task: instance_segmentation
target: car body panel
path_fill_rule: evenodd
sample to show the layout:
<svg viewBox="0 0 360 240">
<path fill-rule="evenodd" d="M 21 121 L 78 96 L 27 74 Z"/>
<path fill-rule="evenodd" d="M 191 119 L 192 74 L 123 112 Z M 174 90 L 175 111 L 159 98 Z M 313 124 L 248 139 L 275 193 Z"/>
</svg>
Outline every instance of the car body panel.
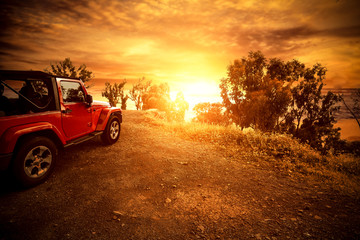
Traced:
<svg viewBox="0 0 360 240">
<path fill-rule="evenodd" d="M 20 115 L 5 117 L 0 118 L 0 154 L 5 154 L 10 153 L 13 151 L 17 141 L 19 137 L 28 134 L 45 130 L 51 130 L 58 136 L 60 141 L 65 144 L 66 140 L 64 137 L 64 132 L 57 126 L 61 126 L 61 116 L 60 112 L 56 111 L 52 111 L 50 112 L 46 112 L 30 114 Z M 46 121 L 43 119 L 46 118 Z"/>
</svg>

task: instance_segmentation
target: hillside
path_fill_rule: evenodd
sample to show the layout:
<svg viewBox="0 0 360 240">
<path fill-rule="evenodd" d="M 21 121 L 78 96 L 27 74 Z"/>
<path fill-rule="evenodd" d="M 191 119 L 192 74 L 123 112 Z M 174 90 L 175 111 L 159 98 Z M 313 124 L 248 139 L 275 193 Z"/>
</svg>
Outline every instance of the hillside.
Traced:
<svg viewBox="0 0 360 240">
<path fill-rule="evenodd" d="M 19 190 L 8 184 L 6 175 L 1 177 L 0 212 L 0 239 L 333 239 L 355 239 L 360 237 L 360 212 L 358 171 L 352 161 L 344 159 L 340 165 L 335 164 L 331 158 L 323 158 L 305 146 L 300 145 L 286 136 L 263 135 L 253 132 L 240 132 L 235 129 L 201 125 L 166 123 L 159 112 L 125 111 L 120 141 L 112 146 L 103 146 L 97 140 L 69 149 L 62 153 L 53 176 L 44 184 L 28 190 Z"/>
</svg>

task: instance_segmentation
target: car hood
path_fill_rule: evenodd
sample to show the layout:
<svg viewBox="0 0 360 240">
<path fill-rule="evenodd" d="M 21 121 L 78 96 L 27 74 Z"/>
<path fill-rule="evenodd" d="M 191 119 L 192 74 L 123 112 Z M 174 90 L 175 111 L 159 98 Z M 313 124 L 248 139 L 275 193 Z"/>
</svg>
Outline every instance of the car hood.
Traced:
<svg viewBox="0 0 360 240">
<path fill-rule="evenodd" d="M 100 101 L 98 101 L 94 100 L 92 104 L 93 107 L 110 107 L 110 104 L 106 102 Z"/>
</svg>

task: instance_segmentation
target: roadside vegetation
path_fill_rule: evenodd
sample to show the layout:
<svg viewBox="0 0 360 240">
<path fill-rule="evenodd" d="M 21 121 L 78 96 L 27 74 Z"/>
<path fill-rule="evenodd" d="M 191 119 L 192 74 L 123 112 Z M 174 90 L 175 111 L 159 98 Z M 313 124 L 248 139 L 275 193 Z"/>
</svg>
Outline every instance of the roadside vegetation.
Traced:
<svg viewBox="0 0 360 240">
<path fill-rule="evenodd" d="M 359 94 L 353 96 L 353 106 L 347 106 L 343 97 L 330 91 L 324 91 L 325 81 L 327 69 L 319 63 L 309 67 L 297 60 L 285 61 L 275 58 L 267 58 L 259 51 L 251 53 L 246 57 L 236 60 L 228 66 L 227 76 L 221 80 L 220 86 L 222 103 L 201 103 L 195 106 L 194 110 L 196 114 L 194 121 L 198 122 L 225 125 L 235 125 L 241 128 L 249 128 L 266 133 L 275 133 L 286 134 L 318 151 L 323 155 L 350 153 L 360 156 L 359 148 L 360 142 L 350 142 L 340 139 L 340 128 L 335 128 L 336 116 L 341 108 L 339 104 L 342 100 L 356 120 L 359 115 Z"/>
<path fill-rule="evenodd" d="M 234 125 L 225 126 L 195 122 L 186 122 L 166 121 L 166 114 L 156 111 L 144 111 L 145 122 L 166 129 L 183 138 L 201 142 L 212 143 L 230 161 L 239 161 L 248 164 L 271 169 L 287 176 L 298 178 L 313 184 L 320 184 L 339 191 L 345 194 L 360 198 L 360 158 L 350 154 L 332 155 L 334 154 L 323 155 L 306 144 L 286 134 L 276 133 L 266 133 L 248 128 L 242 129 Z"/>
<path fill-rule="evenodd" d="M 150 81 L 146 81 L 145 78 L 140 78 L 138 82 L 134 84 L 130 90 L 128 95 L 124 93 L 124 86 L 126 83 L 126 79 L 120 84 L 117 83 L 111 84 L 107 82 L 105 90 L 102 92 L 102 96 L 107 98 L 112 106 L 116 106 L 117 103 L 121 103 L 121 108 L 126 111 L 126 102 L 128 99 L 132 100 L 135 104 L 136 110 L 143 110 L 156 109 L 162 111 L 166 114 L 166 118 L 171 121 L 184 121 L 186 112 L 189 108 L 188 102 L 186 101 L 182 92 L 178 93 L 174 102 L 170 97 L 170 88 L 168 83 L 154 84 Z"/>
<path fill-rule="evenodd" d="M 309 67 L 297 60 L 286 61 L 276 58 L 266 58 L 261 51 L 249 52 L 248 56 L 233 61 L 228 67 L 227 76 L 222 78 L 219 86 L 221 94 L 222 102 L 218 103 L 203 102 L 196 105 L 192 110 L 196 115 L 192 121 L 202 123 L 206 123 L 224 126 L 235 125 L 241 129 L 248 128 L 268 134 L 275 133 L 288 135 L 302 143 L 307 144 L 324 155 L 335 155 L 350 153 L 360 156 L 359 148 L 360 142 L 349 142 L 340 138 L 340 128 L 336 128 L 336 116 L 340 108 L 339 104 L 342 100 L 356 120 L 359 115 L 359 95 L 355 96 L 354 105 L 348 107 L 343 97 L 330 91 L 324 92 L 324 89 L 327 69 L 319 63 Z M 106 84 L 106 88 L 102 95 L 107 98 L 113 107 L 118 103 L 122 105 L 122 109 L 126 109 L 126 101 L 129 99 L 134 102 L 137 110 L 157 109 L 166 113 L 167 120 L 183 122 L 189 106 L 183 94 L 179 93 L 173 102 L 170 97 L 170 87 L 167 83 L 155 84 L 141 77 L 129 90 L 128 95 L 124 94 L 125 79 L 122 83 Z"/>
</svg>

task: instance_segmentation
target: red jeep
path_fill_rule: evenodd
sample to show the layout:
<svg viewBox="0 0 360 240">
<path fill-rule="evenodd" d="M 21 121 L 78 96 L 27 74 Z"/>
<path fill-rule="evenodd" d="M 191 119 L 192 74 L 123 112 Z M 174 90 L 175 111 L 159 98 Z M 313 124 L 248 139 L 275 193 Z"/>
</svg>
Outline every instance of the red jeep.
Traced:
<svg viewBox="0 0 360 240">
<path fill-rule="evenodd" d="M 120 108 L 110 107 L 106 102 L 93 101 L 92 96 L 88 94 L 83 82 L 79 79 L 60 77 L 37 71 L 0 71 L 0 170 L 9 169 L 21 185 L 28 187 L 36 185 L 46 180 L 51 173 L 57 160 L 59 149 L 83 142 L 101 134 L 102 141 L 106 144 L 113 144 L 118 140 L 122 121 L 122 113 Z"/>
</svg>

